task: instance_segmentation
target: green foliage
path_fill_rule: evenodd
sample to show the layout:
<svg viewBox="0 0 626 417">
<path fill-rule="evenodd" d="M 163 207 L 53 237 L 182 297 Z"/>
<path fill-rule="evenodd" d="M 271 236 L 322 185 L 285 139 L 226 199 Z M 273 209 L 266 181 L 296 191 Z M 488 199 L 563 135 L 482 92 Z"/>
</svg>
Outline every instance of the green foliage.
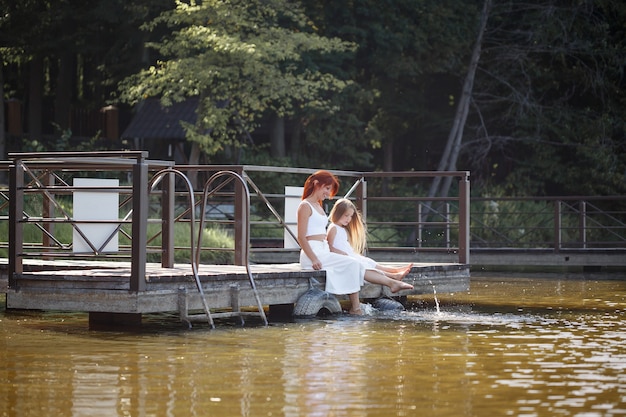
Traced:
<svg viewBox="0 0 626 417">
<path fill-rule="evenodd" d="M 301 121 L 305 124 L 304 133 L 305 138 L 298 153 L 292 156 L 292 162 L 299 166 L 316 167 L 321 166 L 334 169 L 359 170 L 371 170 L 375 168 L 371 148 L 368 144 L 368 133 L 365 123 L 359 116 L 363 106 L 371 104 L 371 100 L 367 91 L 354 85 L 347 88 L 341 93 L 336 95 L 332 98 L 333 105 L 342 111 L 332 113 L 314 110 L 301 115 Z"/>
<path fill-rule="evenodd" d="M 474 36 L 477 13 L 476 2 L 449 0 L 436 2 L 420 0 L 339 2 L 330 0 L 320 1 L 305 1 L 309 14 L 323 33 L 352 41 L 358 45 L 354 65 L 346 69 L 359 86 L 348 90 L 337 100 L 343 111 L 329 117 L 306 117 L 307 155 L 320 156 L 322 161 L 339 164 L 342 169 L 370 169 L 403 170 L 408 169 L 429 170 L 438 162 L 432 159 L 443 146 L 443 141 L 450 127 L 453 108 L 448 103 L 449 96 L 458 92 L 458 75 L 463 73 Z M 384 154 L 391 163 L 384 163 Z"/>
<path fill-rule="evenodd" d="M 134 0 L 130 2 L 123 0 L 26 0 L 20 1 L 0 0 L 0 50 L 4 63 L 14 64 L 6 74 L 12 97 L 28 97 L 28 63 L 35 57 L 44 57 L 46 64 L 44 95 L 54 97 L 57 93 L 56 74 L 60 70 L 57 66 L 61 56 L 70 55 L 75 64 L 69 69 L 73 73 L 73 104 L 93 108 L 102 107 L 117 83 L 124 77 L 138 70 L 141 66 L 143 42 L 150 38 L 139 31 L 139 25 L 172 5 L 172 0 Z M 159 31 L 155 30 L 153 35 L 160 35 Z"/>
<path fill-rule="evenodd" d="M 132 103 L 147 97 L 159 97 L 165 105 L 194 96 L 201 98 L 196 126 L 185 125 L 189 139 L 197 143 L 206 154 L 212 155 L 230 145 L 237 144 L 244 133 L 254 131 L 261 117 L 269 111 L 282 116 L 293 114 L 295 109 L 308 108 L 331 110 L 330 101 L 325 95 L 346 88 L 347 82 L 322 69 L 320 63 L 329 55 L 347 53 L 353 46 L 336 38 L 325 38 L 316 34 L 310 23 L 297 4 L 286 0 L 236 0 L 220 1 L 215 0 L 198 3 L 177 2 L 175 10 L 164 13 L 145 27 L 150 30 L 162 24 L 174 29 L 172 34 L 161 41 L 149 44 L 164 57 L 157 64 L 130 77 L 121 84 L 120 99 Z"/>
<path fill-rule="evenodd" d="M 226 231 L 219 227 L 207 227 L 202 232 L 202 249 L 200 259 L 200 263 L 217 264 L 232 264 L 234 257 L 234 240 Z M 174 237 L 176 249 L 174 255 L 175 262 L 180 263 L 191 263 L 190 241 L 191 235 L 187 224 L 176 223 L 174 230 Z M 161 259 L 155 256 L 155 260 L 159 261 Z"/>
<path fill-rule="evenodd" d="M 41 62 L 43 109 L 58 98 L 63 61 L 69 65 L 72 100 L 65 107 L 99 108 L 110 99 L 131 104 L 148 97 L 159 97 L 167 104 L 195 95 L 202 99 L 197 124 L 185 126 L 189 140 L 199 144 L 211 161 L 232 162 L 231 155 L 240 155 L 243 139 L 247 138 L 242 160 L 268 153 L 264 122 L 277 115 L 286 118 L 288 160 L 275 161 L 281 165 L 363 170 L 431 170 L 436 167 L 449 132 L 476 31 L 482 1 L 368 0 L 339 2 L 330 0 L 218 0 L 196 1 L 152 0 L 84 0 L 16 1 L 0 0 L 0 47 L 6 97 L 23 99 L 25 115 L 30 109 L 29 62 Z M 458 168 L 471 170 L 473 186 L 503 185 L 509 195 L 536 194 L 618 194 L 626 192 L 626 143 L 624 75 L 626 3 L 606 0 L 582 0 L 571 3 L 543 0 L 533 2 L 493 1 Z M 67 130 L 55 132 L 52 144 L 33 136 L 22 144 L 25 151 L 99 149 L 100 141 L 75 143 Z M 44 120 L 44 134 L 49 134 L 49 120 Z M 110 96 L 117 89 L 119 97 Z"/>
</svg>

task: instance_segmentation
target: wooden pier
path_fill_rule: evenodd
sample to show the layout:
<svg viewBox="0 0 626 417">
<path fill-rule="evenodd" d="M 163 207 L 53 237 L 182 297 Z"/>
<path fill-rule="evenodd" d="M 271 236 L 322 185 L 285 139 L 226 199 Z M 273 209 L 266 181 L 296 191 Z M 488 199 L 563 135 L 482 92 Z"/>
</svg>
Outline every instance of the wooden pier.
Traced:
<svg viewBox="0 0 626 417">
<path fill-rule="evenodd" d="M 164 268 L 157 264 L 147 264 L 146 269 L 146 290 L 133 292 L 130 288 L 131 264 L 122 262 L 57 261 L 30 261 L 25 266 L 25 271 L 15 277 L 15 285 L 6 289 L 6 304 L 9 309 L 72 311 L 90 312 L 90 321 L 138 324 L 142 314 L 168 312 L 178 312 L 183 320 L 188 312 L 203 309 L 202 299 L 196 287 L 191 265 L 178 264 L 171 268 Z M 323 289 L 325 282 L 325 271 L 301 270 L 298 263 L 283 264 L 262 264 L 250 266 L 262 304 L 271 311 L 276 306 L 293 308 L 304 294 L 312 288 Z M 212 311 L 224 310 L 237 312 L 256 305 L 254 294 L 248 282 L 246 267 L 234 265 L 200 265 L 198 272 L 206 300 Z M 432 294 L 435 287 L 438 293 L 463 292 L 469 290 L 469 266 L 458 264 L 416 264 L 404 281 L 414 285 L 414 290 L 391 294 L 387 288 L 366 283 L 361 292 L 362 300 L 423 294 Z"/>
<path fill-rule="evenodd" d="M 287 247 L 288 233 L 295 238 L 289 224 L 270 201 L 274 193 L 264 193 L 248 174 L 255 170 L 279 174 L 310 175 L 314 170 L 239 166 L 175 166 L 172 161 L 152 161 L 144 151 L 122 152 L 10 153 L 8 213 L 8 258 L 5 270 L 6 308 L 89 312 L 91 323 L 139 324 L 143 314 L 177 312 L 183 322 L 204 321 L 213 326 L 213 317 L 243 317 L 257 315 L 267 324 L 265 310 L 291 311 L 296 316 L 311 316 L 325 310 L 331 313 L 341 313 L 341 306 L 337 297 L 325 292 L 325 271 L 300 270 L 296 259 L 300 248 Z M 435 174 L 459 178 L 459 195 L 449 198 L 458 207 L 453 216 L 448 210 L 443 218 L 426 223 L 424 219 L 399 223 L 404 227 L 428 224 L 441 229 L 448 240 L 443 250 L 456 256 L 456 261 L 436 263 L 416 263 L 405 280 L 415 286 L 413 290 L 393 294 L 385 287 L 366 284 L 359 293 L 363 300 L 389 299 L 393 296 L 397 301 L 379 303 L 395 309 L 402 296 L 469 291 L 469 172 L 462 171 Z M 211 265 L 200 262 L 202 251 L 225 250 L 203 246 L 201 230 L 205 232 L 209 202 L 225 200 L 233 207 L 231 217 L 217 225 L 231 227 L 234 245 L 231 265 Z M 269 261 L 257 261 L 263 248 L 253 248 L 250 242 L 251 223 L 274 224 L 251 219 L 251 188 L 258 208 L 265 207 L 276 220 L 275 225 L 285 232 L 285 247 Z M 378 179 L 381 173 L 336 172 L 354 182 L 350 192 L 363 213 L 367 212 L 366 202 L 376 198 L 367 194 L 367 178 Z M 184 172 L 193 171 L 207 177 L 202 192 L 197 190 Z M 174 244 L 175 225 L 188 232 L 190 243 L 183 246 Z M 433 177 L 432 173 L 407 172 L 392 175 L 412 180 Z M 175 252 L 181 249 L 189 253 L 189 264 L 175 263 Z M 41 241 L 27 241 L 28 232 L 41 237 Z M 279 202 L 288 213 L 286 194 Z M 453 230 L 459 245 L 453 245 L 451 238 Z M 72 231 L 71 241 L 60 232 Z M 158 264 L 148 261 L 150 255 L 159 259 Z"/>
</svg>

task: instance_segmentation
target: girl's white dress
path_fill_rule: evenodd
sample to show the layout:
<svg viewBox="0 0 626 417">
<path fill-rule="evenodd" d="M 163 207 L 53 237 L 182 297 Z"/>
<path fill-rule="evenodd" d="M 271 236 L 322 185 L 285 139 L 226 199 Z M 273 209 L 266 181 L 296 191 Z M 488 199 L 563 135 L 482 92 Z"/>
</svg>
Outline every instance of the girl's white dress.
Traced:
<svg viewBox="0 0 626 417">
<path fill-rule="evenodd" d="M 339 295 L 355 293 L 359 291 L 364 282 L 365 267 L 356 259 L 339 254 L 331 252 L 327 241 L 308 240 L 309 244 L 322 264 L 322 268 L 326 273 L 326 278 L 325 291 L 330 293 Z M 301 249 L 300 254 L 300 262 L 302 269 L 312 269 L 312 262 Z M 312 207 L 312 216 L 324 216 Z M 308 203 L 305 199 L 301 204 Z"/>
<path fill-rule="evenodd" d="M 376 270 L 376 261 L 371 258 L 356 253 L 350 244 L 348 238 L 347 232 L 345 228 L 337 224 L 332 224 L 336 231 L 335 237 L 333 241 L 333 246 L 338 249 L 344 252 L 361 263 L 362 263 L 365 269 L 369 269 Z"/>
</svg>

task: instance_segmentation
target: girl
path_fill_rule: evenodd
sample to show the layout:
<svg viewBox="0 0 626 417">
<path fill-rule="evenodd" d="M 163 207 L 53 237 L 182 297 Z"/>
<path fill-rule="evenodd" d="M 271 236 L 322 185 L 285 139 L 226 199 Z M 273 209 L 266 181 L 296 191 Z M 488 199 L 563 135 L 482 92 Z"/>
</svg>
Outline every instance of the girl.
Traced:
<svg viewBox="0 0 626 417">
<path fill-rule="evenodd" d="M 373 270 L 366 270 L 363 264 L 355 259 L 331 252 L 326 237 L 326 227 L 328 223 L 328 219 L 322 207 L 323 200 L 333 197 L 339 189 L 339 181 L 333 174 L 327 171 L 318 171 L 308 177 L 304 185 L 302 200 L 297 210 L 297 239 L 301 248 L 300 257 L 300 264 L 303 269 L 326 270 L 326 291 L 336 295 L 348 294 L 351 305 L 349 313 L 354 314 L 362 314 L 358 292 L 365 280 L 371 283 L 388 286 L 393 293 L 403 290 L 413 289 L 412 285 L 388 277 Z"/>
<path fill-rule="evenodd" d="M 393 279 L 400 280 L 404 278 L 410 271 L 413 265 L 412 263 L 405 267 L 397 268 L 389 267 L 381 265 L 372 259 L 362 255 L 365 249 L 366 237 L 366 228 L 361 215 L 352 201 L 343 198 L 336 201 L 330 213 L 330 219 L 331 223 L 327 231 L 327 241 L 332 252 L 347 255 L 358 260 L 368 269 L 376 270 Z"/>
</svg>

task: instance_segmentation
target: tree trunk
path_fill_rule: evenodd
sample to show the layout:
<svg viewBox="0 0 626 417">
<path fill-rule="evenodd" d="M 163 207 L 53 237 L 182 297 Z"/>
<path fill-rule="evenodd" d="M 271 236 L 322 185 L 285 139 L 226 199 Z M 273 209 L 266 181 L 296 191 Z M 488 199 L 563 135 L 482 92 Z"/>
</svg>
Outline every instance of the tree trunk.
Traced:
<svg viewBox="0 0 626 417">
<path fill-rule="evenodd" d="M 276 115 L 272 119 L 270 136 L 271 144 L 271 157 L 282 158 L 286 156 L 285 135 L 285 123 L 284 118 Z"/>
<path fill-rule="evenodd" d="M 485 0 L 481 14 L 479 29 L 474 47 L 472 53 L 470 64 L 467 72 L 452 128 L 449 134 L 445 149 L 438 166 L 438 171 L 452 171 L 456 169 L 456 164 L 460 151 L 464 128 L 469 110 L 476 70 L 480 59 L 483 38 L 491 5 L 491 0 Z M 434 197 L 438 195 L 444 197 L 448 194 L 452 178 L 448 177 L 445 178 L 444 185 L 440 188 L 442 177 L 435 177 L 428 194 L 429 197 Z M 423 211 L 427 214 L 428 210 Z"/>
<path fill-rule="evenodd" d="M 383 144 L 383 171 L 388 172 L 393 171 L 393 144 L 391 140 L 386 140 Z M 382 191 L 383 195 L 389 195 L 389 187 L 391 179 L 387 178 L 383 178 L 382 185 Z"/>
<path fill-rule="evenodd" d="M 192 140 L 190 153 L 189 158 L 189 165 L 195 165 L 199 164 L 200 160 L 201 150 L 200 152 L 200 147 L 198 143 Z M 192 170 L 187 172 L 187 176 L 194 190 L 196 190 L 198 179 L 198 170 Z"/>
<path fill-rule="evenodd" d="M 30 63 L 28 115 L 28 132 L 30 140 L 42 141 L 42 111 L 43 103 L 43 58 L 36 55 Z"/>
<path fill-rule="evenodd" d="M 291 136 L 291 143 L 290 152 L 291 158 L 293 162 L 297 162 L 300 154 L 301 144 L 302 123 L 300 119 L 296 119 L 295 121 Z"/>
<path fill-rule="evenodd" d="M 5 117 L 4 92 L 4 65 L 1 64 L 2 60 L 0 60 L 0 159 L 6 160 L 6 135 L 7 127 Z M 4 170 L 0 174 L 0 182 L 5 183 L 7 179 Z"/>
<path fill-rule="evenodd" d="M 388 140 L 386 140 L 383 144 L 383 171 L 393 171 L 393 145 L 392 141 Z"/>
<path fill-rule="evenodd" d="M 63 132 L 64 131 L 70 128 L 70 117 L 72 90 L 72 80 L 74 79 L 72 63 L 73 61 L 73 56 L 69 53 L 64 53 L 59 60 L 59 64 L 56 88 L 55 91 L 55 99 L 54 112 L 55 122 Z"/>
</svg>

